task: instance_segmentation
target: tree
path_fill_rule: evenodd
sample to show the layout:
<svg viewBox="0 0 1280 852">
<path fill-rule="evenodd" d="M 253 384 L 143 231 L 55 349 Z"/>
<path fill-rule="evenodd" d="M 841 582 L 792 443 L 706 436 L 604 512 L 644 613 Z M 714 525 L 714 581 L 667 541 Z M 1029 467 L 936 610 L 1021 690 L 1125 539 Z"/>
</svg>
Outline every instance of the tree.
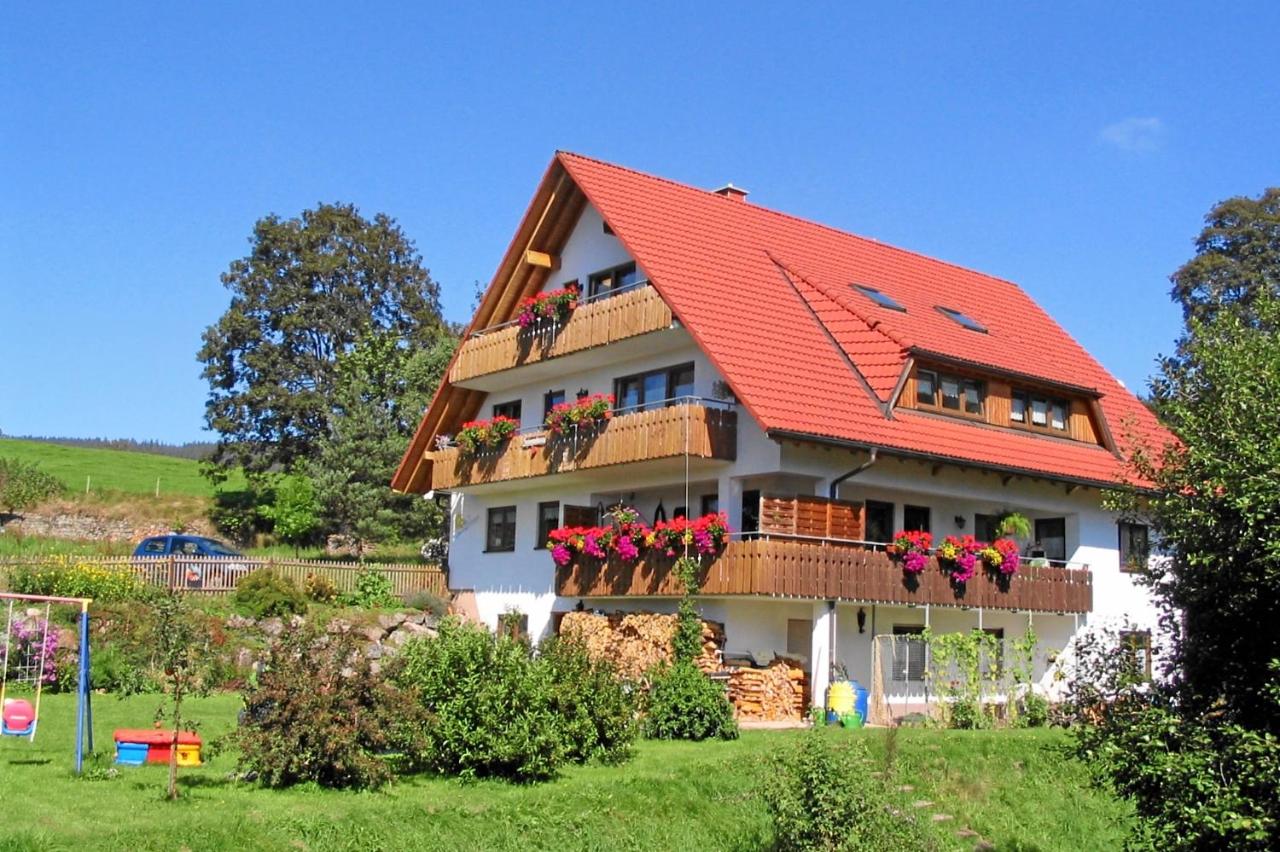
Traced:
<svg viewBox="0 0 1280 852">
<path fill-rule="evenodd" d="M 327 433 L 317 441 L 316 453 L 309 467 L 329 526 L 361 543 L 399 539 L 421 539 L 438 534 L 442 515 L 436 504 L 417 495 L 396 494 L 388 485 L 422 413 L 440 381 L 457 344 L 456 336 L 443 329 L 428 346 L 410 349 L 390 334 L 367 334 L 351 351 L 339 358 Z"/>
<path fill-rule="evenodd" d="M 274 498 L 271 504 L 258 508 L 261 514 L 272 521 L 274 531 L 278 537 L 296 548 L 307 541 L 321 525 L 321 508 L 311 479 L 301 472 L 275 478 L 274 486 Z"/>
<path fill-rule="evenodd" d="M 177 758 L 179 735 L 185 722 L 181 711 L 186 697 L 206 695 L 210 689 L 210 680 L 206 675 L 212 660 L 209 647 L 211 638 L 200 616 L 189 608 L 179 591 L 169 590 L 158 595 L 153 602 L 154 623 L 152 645 L 163 672 L 167 699 L 156 711 L 157 726 L 167 717 L 172 726 L 167 795 L 172 801 L 178 798 L 177 782 L 178 768 Z M 192 726 L 189 718 L 185 724 Z"/>
<path fill-rule="evenodd" d="M 1196 242 L 1196 256 L 1171 275 L 1173 299 L 1181 305 L 1185 320 L 1209 321 L 1223 308 L 1241 311 L 1248 315 L 1257 297 L 1265 294 L 1280 295 L 1280 187 L 1265 189 L 1257 200 L 1246 197 L 1234 197 L 1218 203 L 1205 218 L 1206 224 Z"/>
<path fill-rule="evenodd" d="M 220 436 L 213 460 L 224 468 L 240 464 L 250 473 L 292 468 L 296 462 L 313 456 L 316 441 L 328 431 L 337 360 L 365 334 L 381 332 L 408 346 L 431 345 L 442 329 L 438 286 L 422 266 L 421 257 L 393 219 L 381 213 L 366 221 L 352 205 L 322 204 L 290 220 L 270 215 L 255 223 L 249 255 L 233 262 L 221 280 L 232 293 L 230 308 L 204 334 L 199 356 L 210 391 L 206 407 L 206 422 Z"/>
<path fill-rule="evenodd" d="M 19 459 L 0 457 L 0 507 L 10 514 L 22 512 L 61 492 L 62 484 L 57 478 L 41 470 L 35 462 L 25 462 Z"/>
</svg>

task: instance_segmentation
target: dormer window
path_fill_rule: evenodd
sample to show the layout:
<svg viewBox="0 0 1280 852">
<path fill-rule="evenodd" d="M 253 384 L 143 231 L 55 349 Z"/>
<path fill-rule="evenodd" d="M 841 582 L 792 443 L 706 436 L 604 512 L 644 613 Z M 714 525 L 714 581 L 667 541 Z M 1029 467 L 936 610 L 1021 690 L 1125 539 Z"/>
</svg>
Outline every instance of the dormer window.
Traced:
<svg viewBox="0 0 1280 852">
<path fill-rule="evenodd" d="M 1039 429 L 1050 429 L 1060 431 L 1068 431 L 1069 403 L 1065 400 L 1052 398 L 1021 390 L 1013 390 L 1011 395 L 1010 420 L 1013 425 L 1029 426 Z"/>
<path fill-rule="evenodd" d="M 857 284 L 852 284 L 853 289 L 860 293 L 881 307 L 906 313 L 906 308 L 894 299 L 881 291 L 865 285 Z"/>
<path fill-rule="evenodd" d="M 923 408 L 934 408 L 980 418 L 984 414 L 985 383 L 979 380 L 940 373 L 929 370 L 918 370 L 916 378 L 916 397 L 918 405 Z"/>
<path fill-rule="evenodd" d="M 967 329 L 984 334 L 988 333 L 987 328 L 971 317 L 955 309 L 940 306 L 936 306 L 936 309 L 945 316 Z"/>
</svg>

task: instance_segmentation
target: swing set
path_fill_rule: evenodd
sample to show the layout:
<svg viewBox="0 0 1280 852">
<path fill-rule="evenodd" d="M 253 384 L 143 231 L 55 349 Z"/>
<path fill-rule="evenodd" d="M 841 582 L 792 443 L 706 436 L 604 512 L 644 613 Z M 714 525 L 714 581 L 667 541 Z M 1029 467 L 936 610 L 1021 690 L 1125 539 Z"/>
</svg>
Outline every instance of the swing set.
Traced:
<svg viewBox="0 0 1280 852">
<path fill-rule="evenodd" d="M 51 607 L 57 603 L 79 606 L 78 630 L 79 634 L 75 763 L 76 774 L 81 773 L 85 751 L 93 751 L 92 713 L 90 691 L 89 598 L 78 598 L 0 593 L 0 601 L 7 602 L 6 628 L 0 640 L 3 644 L 3 665 L 0 669 L 0 736 L 22 738 L 34 743 L 39 719 L 42 691 L 46 681 L 51 681 L 53 660 L 50 656 L 50 636 L 55 629 L 50 622 Z M 10 697 L 11 693 L 22 697 Z"/>
</svg>

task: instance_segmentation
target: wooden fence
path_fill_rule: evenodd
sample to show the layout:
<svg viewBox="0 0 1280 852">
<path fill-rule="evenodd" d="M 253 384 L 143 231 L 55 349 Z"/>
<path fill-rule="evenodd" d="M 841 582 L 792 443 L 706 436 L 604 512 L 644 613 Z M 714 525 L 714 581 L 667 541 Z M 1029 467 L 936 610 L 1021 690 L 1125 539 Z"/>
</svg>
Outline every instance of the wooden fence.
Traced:
<svg viewBox="0 0 1280 852">
<path fill-rule="evenodd" d="M 135 572 L 142 581 L 150 585 L 207 594 L 225 594 L 234 591 L 239 580 L 254 570 L 267 568 L 291 579 L 302 588 L 309 574 L 329 578 L 340 593 L 354 592 L 360 569 L 366 568 L 383 575 L 390 581 L 393 593 L 402 598 L 422 591 L 441 596 L 448 595 L 447 575 L 440 567 L 432 565 L 362 563 L 322 560 L 234 557 L 132 557 L 56 556 L 31 558 L 15 557 L 0 560 L 0 567 L 6 588 L 13 569 L 66 568 L 80 563 L 109 568 L 126 568 Z"/>
</svg>

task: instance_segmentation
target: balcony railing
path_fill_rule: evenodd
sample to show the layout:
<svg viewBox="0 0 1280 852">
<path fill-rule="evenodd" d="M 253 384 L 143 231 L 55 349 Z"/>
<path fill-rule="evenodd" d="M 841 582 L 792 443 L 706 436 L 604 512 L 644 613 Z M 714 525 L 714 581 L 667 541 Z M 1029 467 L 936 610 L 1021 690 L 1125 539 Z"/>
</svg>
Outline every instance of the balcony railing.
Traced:
<svg viewBox="0 0 1280 852">
<path fill-rule="evenodd" d="M 510 322 L 473 332 L 461 345 L 459 354 L 450 371 L 450 382 L 460 384 L 474 378 L 608 344 L 628 338 L 669 328 L 674 320 L 671 311 L 652 286 L 643 283 L 624 291 L 582 302 L 563 323 L 548 320 L 526 327 Z"/>
<path fill-rule="evenodd" d="M 922 574 L 909 577 L 888 554 L 864 543 L 815 541 L 786 538 L 760 538 L 730 541 L 720 555 L 705 562 L 701 572 L 701 594 L 719 596 L 773 596 L 888 604 L 957 606 L 1064 613 L 1086 613 L 1092 609 L 1092 579 L 1089 569 L 1062 564 L 1041 564 L 1044 560 L 1023 560 L 1017 572 L 1007 583 L 981 572 L 960 587 L 954 586 L 932 558 Z M 556 594 L 568 597 L 678 596 L 683 590 L 673 567 L 675 560 L 651 551 L 635 564 L 586 560 L 556 569 Z"/>
<path fill-rule="evenodd" d="M 433 452 L 432 488 L 438 490 L 661 459 L 684 457 L 732 461 L 736 456 L 736 411 L 722 403 L 687 396 L 653 408 L 618 410 L 610 420 L 558 436 L 539 430 L 513 435 L 503 446 L 470 454 L 455 446 Z"/>
</svg>

